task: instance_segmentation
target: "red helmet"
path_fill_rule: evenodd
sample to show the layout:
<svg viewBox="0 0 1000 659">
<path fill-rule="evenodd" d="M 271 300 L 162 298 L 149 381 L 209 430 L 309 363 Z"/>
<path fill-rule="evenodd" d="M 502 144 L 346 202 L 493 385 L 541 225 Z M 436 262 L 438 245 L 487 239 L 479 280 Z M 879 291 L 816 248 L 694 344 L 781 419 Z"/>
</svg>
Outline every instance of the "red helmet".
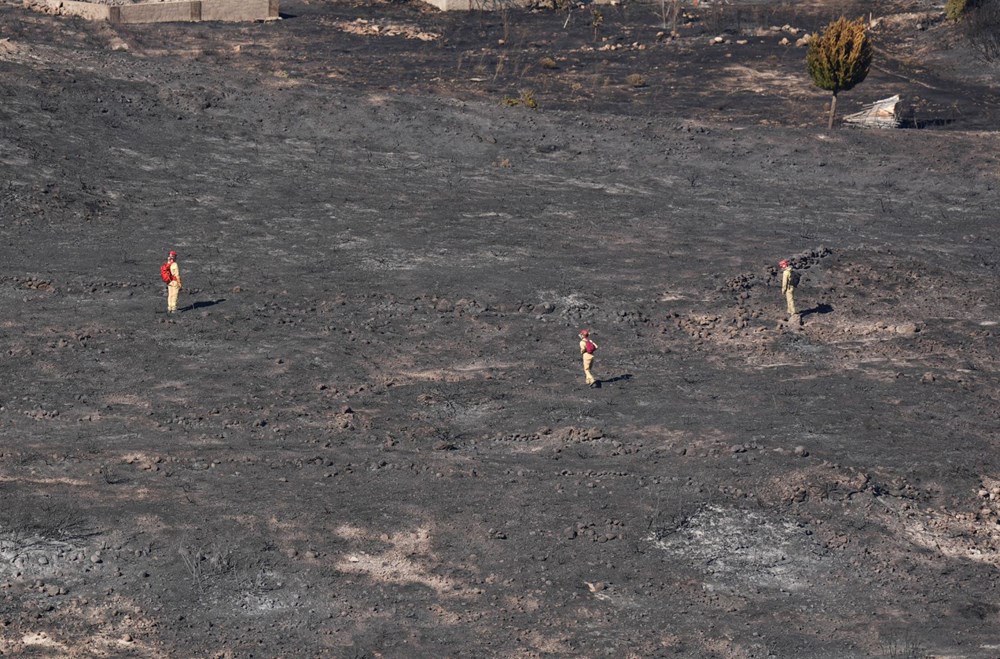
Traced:
<svg viewBox="0 0 1000 659">
<path fill-rule="evenodd" d="M 589 336 L 589 330 L 587 329 L 582 329 L 579 334 L 580 337 L 584 337 L 585 338 Z"/>
<path fill-rule="evenodd" d="M 175 251 L 170 251 L 168 255 L 170 257 L 175 257 L 177 256 L 177 252 Z"/>
<path fill-rule="evenodd" d="M 779 262 L 779 267 L 783 268 L 788 266 L 790 262 L 786 259 L 784 259 Z"/>
</svg>

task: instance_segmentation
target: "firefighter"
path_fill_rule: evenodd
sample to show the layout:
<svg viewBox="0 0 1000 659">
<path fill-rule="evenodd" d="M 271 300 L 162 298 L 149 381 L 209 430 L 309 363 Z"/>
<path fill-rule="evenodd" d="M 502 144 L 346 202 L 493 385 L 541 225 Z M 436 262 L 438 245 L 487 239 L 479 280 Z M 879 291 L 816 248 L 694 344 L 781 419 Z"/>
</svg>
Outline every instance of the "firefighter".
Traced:
<svg viewBox="0 0 1000 659">
<path fill-rule="evenodd" d="M 177 251 L 170 251 L 166 262 L 161 269 L 161 275 L 167 285 L 167 309 L 168 313 L 173 313 L 177 311 L 177 304 L 179 292 L 182 288 L 181 276 L 177 262 Z"/>
<path fill-rule="evenodd" d="M 589 338 L 590 334 L 589 329 L 584 329 L 579 332 L 578 336 L 580 340 L 579 347 L 583 362 L 583 368 L 586 379 L 586 384 L 592 388 L 596 388 L 600 386 L 600 382 L 595 379 L 591 371 L 594 359 L 594 355 L 598 346 Z"/>
<path fill-rule="evenodd" d="M 799 275 L 793 271 L 790 262 L 786 259 L 779 261 L 779 267 L 782 271 L 781 288 L 781 293 L 785 296 L 788 316 L 792 317 L 797 315 L 794 299 L 794 291 L 799 279 Z"/>
</svg>

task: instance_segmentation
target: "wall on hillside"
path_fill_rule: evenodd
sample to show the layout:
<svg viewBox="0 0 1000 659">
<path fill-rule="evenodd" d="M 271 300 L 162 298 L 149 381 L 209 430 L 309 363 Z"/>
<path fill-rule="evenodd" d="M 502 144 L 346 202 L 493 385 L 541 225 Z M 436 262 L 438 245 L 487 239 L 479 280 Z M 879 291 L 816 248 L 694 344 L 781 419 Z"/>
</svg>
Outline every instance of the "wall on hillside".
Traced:
<svg viewBox="0 0 1000 659">
<path fill-rule="evenodd" d="M 25 5 L 33 9 L 57 15 L 77 16 L 90 20 L 106 20 L 113 23 L 141 23 L 189 21 L 252 21 L 278 19 L 278 0 L 190 0 L 143 3 L 113 6 L 75 0 L 26 0 Z"/>
</svg>

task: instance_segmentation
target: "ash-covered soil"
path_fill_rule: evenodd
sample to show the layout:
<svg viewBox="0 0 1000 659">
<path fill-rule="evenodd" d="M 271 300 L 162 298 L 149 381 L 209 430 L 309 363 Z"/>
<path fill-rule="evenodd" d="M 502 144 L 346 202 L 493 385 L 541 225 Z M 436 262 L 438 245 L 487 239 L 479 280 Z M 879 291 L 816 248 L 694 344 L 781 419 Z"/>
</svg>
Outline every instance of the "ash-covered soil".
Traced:
<svg viewBox="0 0 1000 659">
<path fill-rule="evenodd" d="M 283 21 L 249 25 L 189 24 L 115 27 L 0 7 L 0 656 L 148 657 L 999 657 L 1000 382 L 997 205 L 997 70 L 978 63 L 933 3 L 858 3 L 878 20 L 876 66 L 866 82 L 841 97 L 841 113 L 895 93 L 903 94 L 908 130 L 824 130 L 827 95 L 810 85 L 796 40 L 837 14 L 842 3 L 704 6 L 669 40 L 650 7 L 607 8 L 595 42 L 589 8 L 563 13 L 440 14 L 416 5 L 286 1 Z M 790 256 L 805 275 L 797 295 L 803 324 L 785 323 L 775 263 Z M 180 252 L 183 312 L 168 317 L 158 269 L 170 248 Z M 595 333 L 600 390 L 585 388 L 575 335 L 584 326 Z"/>
</svg>

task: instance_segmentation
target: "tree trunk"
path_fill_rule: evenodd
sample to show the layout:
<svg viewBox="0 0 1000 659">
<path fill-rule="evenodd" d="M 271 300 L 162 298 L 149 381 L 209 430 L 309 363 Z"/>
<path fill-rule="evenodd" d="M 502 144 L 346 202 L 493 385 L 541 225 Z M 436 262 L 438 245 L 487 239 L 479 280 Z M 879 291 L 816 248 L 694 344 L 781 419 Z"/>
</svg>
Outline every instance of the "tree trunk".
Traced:
<svg viewBox="0 0 1000 659">
<path fill-rule="evenodd" d="M 835 92 L 832 96 L 830 107 L 828 125 L 828 130 L 832 130 L 836 108 L 837 102 L 837 96 Z"/>
</svg>

